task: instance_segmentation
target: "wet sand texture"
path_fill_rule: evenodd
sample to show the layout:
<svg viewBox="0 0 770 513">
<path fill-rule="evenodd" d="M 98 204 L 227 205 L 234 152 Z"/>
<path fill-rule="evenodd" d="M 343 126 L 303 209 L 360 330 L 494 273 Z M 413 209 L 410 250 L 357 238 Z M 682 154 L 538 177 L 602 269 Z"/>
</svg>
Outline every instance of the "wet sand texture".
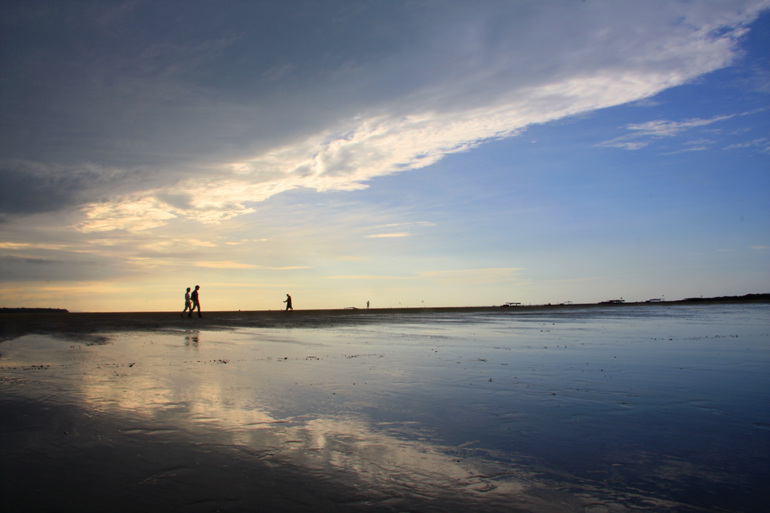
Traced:
<svg viewBox="0 0 770 513">
<path fill-rule="evenodd" d="M 176 314 L 50 314 L 37 317 L 3 316 L 0 349 L 0 441 L 2 448 L 0 491 L 4 511 L 393 511 L 480 512 L 765 511 L 770 471 L 770 305 L 699 305 L 689 306 L 523 310 L 467 309 L 429 311 L 204 313 L 204 319 L 182 319 Z"/>
</svg>

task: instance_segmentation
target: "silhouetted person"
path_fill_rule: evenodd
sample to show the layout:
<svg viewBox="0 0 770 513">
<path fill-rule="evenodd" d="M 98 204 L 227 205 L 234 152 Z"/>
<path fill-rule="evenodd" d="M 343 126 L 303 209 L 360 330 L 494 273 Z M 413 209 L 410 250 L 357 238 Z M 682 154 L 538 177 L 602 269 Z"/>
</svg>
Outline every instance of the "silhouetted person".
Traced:
<svg viewBox="0 0 770 513">
<path fill-rule="evenodd" d="M 184 309 L 181 315 L 181 316 L 185 316 L 183 314 L 189 310 L 191 315 L 192 311 L 190 290 L 190 286 L 186 289 L 185 298 L 185 304 Z"/>
<path fill-rule="evenodd" d="M 200 286 L 196 285 L 194 290 L 191 295 L 192 305 L 188 317 L 192 317 L 193 312 L 197 307 L 198 313 L 198 317 L 202 317 L 200 309 L 199 298 L 199 290 Z"/>
<path fill-rule="evenodd" d="M 286 311 L 291 310 L 293 311 L 292 300 L 291 296 L 288 293 L 287 295 L 287 299 L 282 302 L 286 303 Z"/>
<path fill-rule="evenodd" d="M 370 303 L 368 300 L 366 303 L 366 308 L 369 309 Z"/>
</svg>

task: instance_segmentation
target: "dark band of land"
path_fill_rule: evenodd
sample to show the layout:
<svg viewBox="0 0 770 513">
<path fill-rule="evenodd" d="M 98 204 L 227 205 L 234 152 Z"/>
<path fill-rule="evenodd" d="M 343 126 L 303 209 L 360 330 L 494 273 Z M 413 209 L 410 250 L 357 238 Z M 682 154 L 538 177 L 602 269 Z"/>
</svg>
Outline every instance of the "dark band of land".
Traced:
<svg viewBox="0 0 770 513">
<path fill-rule="evenodd" d="M 750 294 L 743 296 L 735 296 L 708 298 L 690 298 L 678 301 L 627 303 L 608 302 L 585 304 L 567 304 L 500 307 L 488 306 L 466 307 L 308 310 L 284 311 L 224 311 L 204 312 L 202 317 L 180 316 L 179 312 L 124 312 L 102 313 L 70 313 L 66 310 L 56 309 L 0 309 L 0 341 L 17 338 L 29 334 L 44 334 L 71 337 L 89 337 L 95 334 L 126 331 L 204 330 L 221 330 L 241 328 L 309 328 L 389 322 L 414 322 L 425 316 L 446 313 L 481 313 L 516 314 L 533 313 L 545 310 L 569 310 L 604 307 L 620 308 L 630 306 L 669 306 L 687 304 L 746 303 L 770 303 L 770 294 Z"/>
</svg>

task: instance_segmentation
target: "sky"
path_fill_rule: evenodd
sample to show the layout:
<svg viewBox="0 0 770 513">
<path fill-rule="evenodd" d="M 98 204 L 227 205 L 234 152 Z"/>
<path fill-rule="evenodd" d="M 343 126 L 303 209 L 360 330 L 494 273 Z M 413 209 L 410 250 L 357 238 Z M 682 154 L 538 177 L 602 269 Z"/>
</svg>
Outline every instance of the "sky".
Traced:
<svg viewBox="0 0 770 513">
<path fill-rule="evenodd" d="M 454 1 L 448 0 L 142 1 L 1 1 L 0 14 L 0 307 L 52 307 L 80 311 L 182 311 L 184 289 L 199 284 L 202 310 L 276 310 L 289 292 L 298 309 L 430 307 L 594 302 L 622 298 L 628 301 L 770 293 L 770 0 L 568 0 Z"/>
</svg>

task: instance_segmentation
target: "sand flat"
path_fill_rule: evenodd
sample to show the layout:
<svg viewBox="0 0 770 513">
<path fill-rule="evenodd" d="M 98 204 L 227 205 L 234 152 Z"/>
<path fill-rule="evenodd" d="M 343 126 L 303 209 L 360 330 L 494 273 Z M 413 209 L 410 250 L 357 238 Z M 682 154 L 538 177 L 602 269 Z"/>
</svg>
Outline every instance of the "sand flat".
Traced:
<svg viewBox="0 0 770 513">
<path fill-rule="evenodd" d="M 296 511 L 759 511 L 764 505 L 770 438 L 770 414 L 759 406 L 770 401 L 770 305 L 689 305 L 522 310 L 488 309 L 445 309 L 431 311 L 223 312 L 190 319 L 171 314 L 66 314 L 3 320 L 7 340 L 0 344 L 0 401 L 2 405 L 2 496 L 15 511 L 167 510 L 250 511 L 257 509 Z"/>
</svg>

